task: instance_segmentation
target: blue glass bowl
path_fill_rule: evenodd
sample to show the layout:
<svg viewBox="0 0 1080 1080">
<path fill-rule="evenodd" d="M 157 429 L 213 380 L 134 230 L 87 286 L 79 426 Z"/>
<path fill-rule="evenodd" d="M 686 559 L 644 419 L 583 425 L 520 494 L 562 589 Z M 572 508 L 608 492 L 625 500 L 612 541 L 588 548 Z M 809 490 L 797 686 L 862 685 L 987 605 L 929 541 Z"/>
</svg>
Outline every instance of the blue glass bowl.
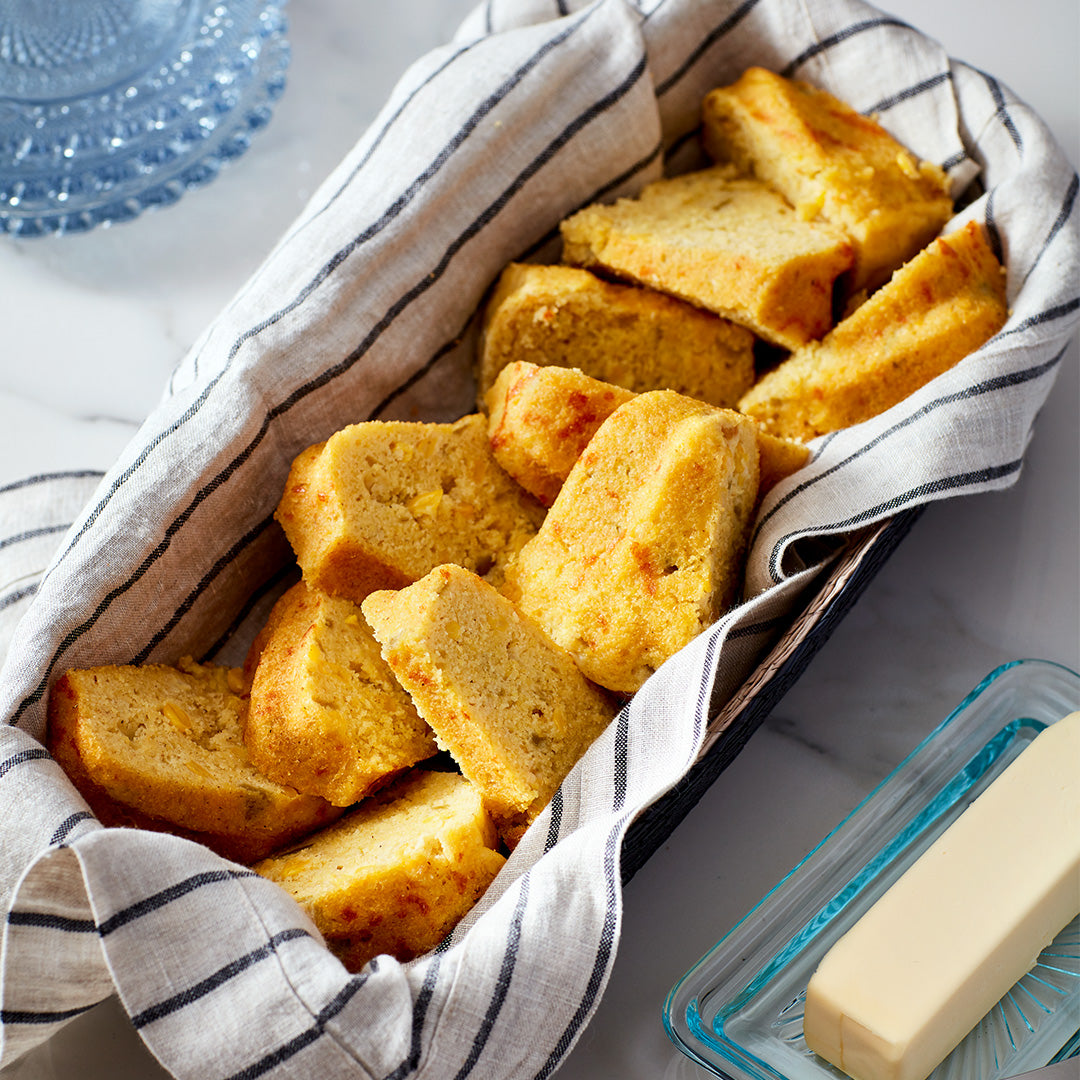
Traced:
<svg viewBox="0 0 1080 1080">
<path fill-rule="evenodd" d="M 848 1080 L 840 1071 L 808 1049 L 801 1030 L 807 982 L 826 951 L 1047 725 L 1080 708 L 1080 674 L 1047 661 L 1023 660 L 996 668 L 870 795 L 674 986 L 664 1006 L 664 1023 L 671 1040 L 694 1061 L 727 1080 Z M 931 1075 L 931 1080 L 998 1080 L 1077 1054 L 1080 1046 L 1080 920 L 1075 918 L 1040 956 L 1036 966 L 1016 984 Z"/>
<path fill-rule="evenodd" d="M 289 54 L 282 3 L 253 0 L 0 0 L 0 231 L 21 237 L 84 231 L 98 225 L 129 220 L 148 208 L 172 204 L 187 190 L 213 179 L 224 164 L 247 150 L 253 133 L 265 125 L 284 86 Z"/>
</svg>

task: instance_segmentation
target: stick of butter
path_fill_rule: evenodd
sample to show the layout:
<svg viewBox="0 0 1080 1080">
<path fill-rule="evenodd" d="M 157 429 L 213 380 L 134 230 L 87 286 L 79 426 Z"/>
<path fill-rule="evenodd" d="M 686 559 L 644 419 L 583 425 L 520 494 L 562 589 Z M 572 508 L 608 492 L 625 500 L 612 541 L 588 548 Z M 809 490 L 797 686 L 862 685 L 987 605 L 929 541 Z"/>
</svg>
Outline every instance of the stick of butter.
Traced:
<svg viewBox="0 0 1080 1080">
<path fill-rule="evenodd" d="M 1078 711 L 1045 729 L 827 953 L 809 982 L 803 1022 L 808 1047 L 856 1080 L 924 1080 L 1005 993 L 1032 967 L 1039 953 L 1080 910 L 1080 715 Z"/>
</svg>

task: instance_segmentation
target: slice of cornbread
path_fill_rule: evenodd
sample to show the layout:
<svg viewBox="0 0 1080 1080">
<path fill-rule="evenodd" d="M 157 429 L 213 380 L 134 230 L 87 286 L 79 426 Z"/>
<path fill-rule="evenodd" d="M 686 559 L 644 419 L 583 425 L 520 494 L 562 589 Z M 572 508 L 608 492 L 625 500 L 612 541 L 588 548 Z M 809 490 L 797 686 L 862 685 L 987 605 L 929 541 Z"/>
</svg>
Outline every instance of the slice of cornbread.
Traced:
<svg viewBox="0 0 1080 1080">
<path fill-rule="evenodd" d="M 601 423 L 620 405 L 635 395 L 629 390 L 589 377 L 579 370 L 552 366 L 540 367 L 522 360 L 505 365 L 487 395 L 488 431 L 493 453 L 500 466 L 544 505 L 550 507 L 572 467 Z"/>
<path fill-rule="evenodd" d="M 703 138 L 707 152 L 716 160 L 732 162 L 780 192 L 808 220 L 820 219 L 841 227 L 851 240 L 855 255 L 850 290 L 877 287 L 935 237 L 953 214 L 947 179 L 940 167 L 917 159 L 876 121 L 862 115 L 827 92 L 753 66 L 731 85 L 713 90 L 704 99 L 702 112 Z"/>
<path fill-rule="evenodd" d="M 289 589 L 276 604 L 268 620 L 266 634 L 260 637 L 243 737 L 255 765 L 268 777 L 306 793 L 318 795 L 338 806 L 349 806 L 397 773 L 436 753 L 435 739 L 386 664 L 359 607 L 346 599 L 314 591 L 302 582 Z"/>
<path fill-rule="evenodd" d="M 432 949 L 475 904 L 506 860 L 495 848 L 498 838 L 475 787 L 457 773 L 415 771 L 363 802 L 357 809 L 304 843 L 255 864 L 254 870 L 283 887 L 309 914 L 331 950 L 354 973 L 376 955 L 389 954 L 404 962 Z"/>
<path fill-rule="evenodd" d="M 576 370 L 556 367 L 540 367 L 524 362 L 513 362 L 503 369 L 488 395 L 489 435 L 495 457 L 502 467 L 546 506 L 551 505 L 580 455 L 602 423 L 619 406 L 636 395 L 591 378 Z M 809 450 L 802 444 L 770 435 L 757 427 L 760 469 L 758 489 L 759 499 L 778 482 L 803 466 L 809 459 Z"/>
<path fill-rule="evenodd" d="M 636 392 L 666 388 L 722 406 L 732 406 L 753 381 L 753 336 L 744 328 L 654 290 L 604 281 L 577 267 L 512 264 L 505 269 L 485 310 L 480 347 L 477 380 L 480 406 L 500 371 L 512 360 L 576 368 L 593 377 Z"/>
<path fill-rule="evenodd" d="M 648 184 L 637 199 L 620 199 L 612 205 L 594 205 L 580 211 L 561 223 L 565 263 L 601 268 L 688 301 L 749 328 L 763 338 L 789 350 L 824 335 L 831 326 L 834 280 L 851 266 L 854 258 L 849 241 L 835 225 L 808 221 L 761 181 L 738 176 L 733 166 L 718 166 Z"/>
<path fill-rule="evenodd" d="M 551 798 L 569 771 L 615 714 L 614 703 L 580 673 L 572 659 L 493 587 L 460 566 L 440 566 L 420 581 L 398 592 L 384 591 L 369 595 L 362 609 L 383 649 L 382 653 L 445 748 L 449 750 L 466 777 L 477 785 L 503 839 L 512 847 Z"/>
<path fill-rule="evenodd" d="M 1007 316 L 1004 273 L 979 224 L 970 221 L 964 228 L 932 242 L 822 340 L 797 351 L 761 379 L 740 401 L 739 409 L 758 420 L 768 433 L 800 442 L 868 419 L 890 408 L 979 347 L 1003 326 Z"/>
<path fill-rule="evenodd" d="M 300 454 L 294 462 L 276 516 L 292 545 L 306 581 L 315 589 L 359 600 L 377 588 L 398 588 L 422 577 L 436 565 L 452 561 L 500 581 L 503 565 L 536 531 L 544 510 L 495 463 L 487 438 L 487 417 L 475 413 L 451 424 L 370 421 L 350 426 Z"/>
<path fill-rule="evenodd" d="M 47 746 L 105 825 L 138 826 L 192 834 L 223 855 L 247 863 L 341 816 L 328 802 L 266 779 L 253 765 L 242 740 L 242 680 L 240 671 L 184 659 L 175 667 L 163 665 L 111 666 L 69 671 L 53 686 L 48 707 Z"/>
<path fill-rule="evenodd" d="M 746 418 L 664 390 L 638 396 L 616 409 L 600 427 L 573 468 L 537 536 L 525 546 L 508 573 L 504 592 L 558 644 L 569 652 L 589 679 L 616 692 L 635 692 L 660 664 L 709 626 L 739 592 L 745 544 L 758 489 L 758 451 L 756 425 Z"/>
</svg>

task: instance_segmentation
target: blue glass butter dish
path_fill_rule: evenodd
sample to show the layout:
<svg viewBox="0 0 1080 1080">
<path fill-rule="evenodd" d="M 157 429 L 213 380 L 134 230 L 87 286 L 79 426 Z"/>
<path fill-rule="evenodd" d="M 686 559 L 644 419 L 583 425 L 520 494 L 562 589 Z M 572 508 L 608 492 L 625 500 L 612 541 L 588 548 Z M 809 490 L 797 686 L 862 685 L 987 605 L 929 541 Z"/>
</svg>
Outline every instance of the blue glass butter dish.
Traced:
<svg viewBox="0 0 1080 1080">
<path fill-rule="evenodd" d="M 1040 660 L 1020 660 L 998 667 L 838 826 L 674 986 L 664 1006 L 664 1022 L 671 1040 L 694 1061 L 727 1080 L 840 1080 L 844 1074 L 806 1048 L 801 1024 L 807 984 L 824 953 L 1046 727 L 1080 708 L 1080 675 L 1060 665 Z M 1074 919 L 1041 954 L 1035 967 L 1015 985 L 932 1074 L 932 1080 L 1000 1080 L 1080 1053 L 1080 920 Z"/>
</svg>

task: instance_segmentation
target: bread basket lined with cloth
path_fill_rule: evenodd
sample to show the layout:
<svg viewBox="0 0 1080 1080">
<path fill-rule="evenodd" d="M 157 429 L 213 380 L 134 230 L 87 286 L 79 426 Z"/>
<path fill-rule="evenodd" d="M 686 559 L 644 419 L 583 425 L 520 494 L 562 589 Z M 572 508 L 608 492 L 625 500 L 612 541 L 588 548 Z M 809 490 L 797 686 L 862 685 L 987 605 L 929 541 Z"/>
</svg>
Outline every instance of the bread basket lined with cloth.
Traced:
<svg viewBox="0 0 1080 1080">
<path fill-rule="evenodd" d="M 949 58 L 919 32 L 860 2 L 670 0 L 579 4 L 493 0 L 470 16 L 451 44 L 424 57 L 405 74 L 380 116 L 177 370 L 164 400 L 95 491 L 62 543 L 13 634 L 2 678 L 0 877 L 7 915 L 0 958 L 1 1062 L 6 1064 L 93 1004 L 116 992 L 151 1051 L 177 1076 L 548 1076 L 568 1053 L 599 1001 L 619 943 L 622 839 L 640 813 L 682 780 L 706 746 L 724 738 L 725 702 L 768 674 L 753 670 L 780 633 L 806 633 L 796 625 L 837 558 L 891 520 L 932 500 L 999 488 L 1016 481 L 1034 420 L 1078 321 L 1080 252 L 1075 175 L 1037 117 L 994 79 Z M 760 513 L 748 567 L 748 599 L 657 671 L 580 762 L 474 910 L 439 949 L 405 966 L 384 957 L 351 977 L 322 945 L 313 924 L 277 886 L 189 841 L 161 834 L 101 828 L 41 744 L 48 687 L 68 668 L 195 656 L 237 663 L 281 586 L 292 558 L 271 518 L 292 458 L 305 447 L 356 419 L 451 419 L 472 409 L 471 355 L 478 305 L 506 262 L 554 252 L 557 221 L 585 204 L 636 192 L 670 162 L 689 167 L 702 96 L 754 63 L 811 81 L 879 119 L 907 146 L 951 175 L 955 194 L 982 185 L 952 224 L 983 222 L 1008 268 L 1009 323 L 987 345 L 880 417 L 816 441 L 811 464 L 771 492 Z M 4 505 L 30 526 L 44 509 L 40 488 L 20 489 Z"/>
</svg>

